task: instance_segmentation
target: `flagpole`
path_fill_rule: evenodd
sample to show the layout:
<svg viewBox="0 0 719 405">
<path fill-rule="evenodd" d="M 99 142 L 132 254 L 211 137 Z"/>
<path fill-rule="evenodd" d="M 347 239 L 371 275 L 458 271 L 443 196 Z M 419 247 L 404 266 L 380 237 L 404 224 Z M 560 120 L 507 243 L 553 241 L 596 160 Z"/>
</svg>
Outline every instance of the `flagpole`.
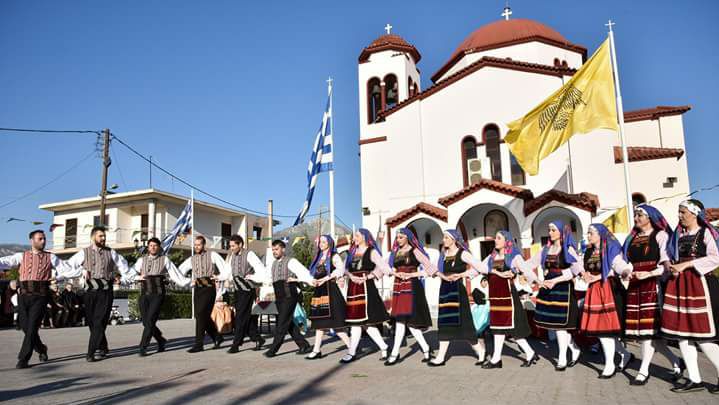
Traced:
<svg viewBox="0 0 719 405">
<path fill-rule="evenodd" d="M 335 226 L 335 213 L 334 190 L 334 161 L 336 154 L 336 143 L 334 137 L 333 123 L 334 119 L 333 114 L 332 85 L 333 81 L 331 77 L 328 78 L 328 92 L 330 109 L 330 131 L 332 138 L 332 168 L 329 172 L 329 176 L 330 222 L 330 231 L 329 233 L 333 239 L 336 239 Z"/>
<path fill-rule="evenodd" d="M 195 206 L 194 201 L 194 189 L 191 189 L 191 239 L 190 243 L 191 253 L 191 257 L 195 256 L 194 255 L 194 251 L 195 229 L 194 223 L 195 215 L 194 210 Z M 192 307 L 192 312 L 191 319 L 195 320 L 195 306 L 194 301 L 195 290 L 194 286 L 191 287 Z M 189 276 L 192 277 L 192 274 Z M 194 271 L 194 269 L 191 270 Z"/>
<path fill-rule="evenodd" d="M 632 201 L 630 180 L 629 173 L 629 165 L 628 153 L 624 130 L 624 120 L 623 105 L 620 86 L 615 47 L 613 30 L 612 28 L 614 24 L 610 19 L 606 25 L 609 29 L 609 36 L 611 56 L 616 95 L 616 104 L 622 155 L 625 186 L 627 213 L 627 226 L 630 227 L 633 222 L 634 210 Z"/>
</svg>

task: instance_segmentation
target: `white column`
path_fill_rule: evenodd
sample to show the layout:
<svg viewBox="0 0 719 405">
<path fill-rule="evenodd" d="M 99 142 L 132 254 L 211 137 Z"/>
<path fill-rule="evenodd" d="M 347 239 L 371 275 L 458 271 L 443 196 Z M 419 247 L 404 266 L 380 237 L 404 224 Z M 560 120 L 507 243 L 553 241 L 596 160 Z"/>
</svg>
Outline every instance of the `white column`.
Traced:
<svg viewBox="0 0 719 405">
<path fill-rule="evenodd" d="M 154 199 L 151 199 L 148 204 L 148 238 L 156 237 L 156 225 L 155 227 L 156 219 L 156 203 Z"/>
</svg>

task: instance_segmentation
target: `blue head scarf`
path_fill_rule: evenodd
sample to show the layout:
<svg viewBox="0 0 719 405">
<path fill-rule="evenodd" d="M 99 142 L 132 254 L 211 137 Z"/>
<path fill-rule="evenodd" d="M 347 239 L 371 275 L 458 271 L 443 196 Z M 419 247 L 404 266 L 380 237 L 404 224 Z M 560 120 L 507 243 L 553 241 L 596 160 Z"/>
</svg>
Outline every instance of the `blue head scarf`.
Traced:
<svg viewBox="0 0 719 405">
<path fill-rule="evenodd" d="M 408 240 L 408 242 L 412 247 L 420 252 L 428 258 L 430 257 L 425 250 L 423 246 L 414 233 L 408 228 L 402 228 L 398 230 L 398 234 L 402 234 L 406 236 Z M 395 238 L 390 255 L 389 262 L 389 267 L 394 267 L 394 261 L 396 254 L 399 249 L 399 244 L 396 237 Z"/>
<path fill-rule="evenodd" d="M 635 211 L 644 212 L 649 219 L 653 228 L 658 231 L 665 231 L 671 238 L 672 231 L 667 221 L 658 209 L 650 205 L 644 203 L 636 206 Z M 631 242 L 641 230 L 635 226 L 625 240 L 623 247 L 624 258 L 627 258 L 628 252 Z"/>
<path fill-rule="evenodd" d="M 320 239 L 325 238 L 329 246 L 329 252 L 325 260 L 326 270 L 327 268 L 328 273 L 331 266 L 331 262 L 332 258 L 337 252 L 334 239 L 329 235 L 323 235 L 318 239 L 317 248 L 317 252 L 311 264 L 309 269 L 312 276 L 316 274 L 318 264 L 322 256 L 323 252 L 320 247 Z"/>
<path fill-rule="evenodd" d="M 699 200 L 691 199 L 680 203 L 680 207 L 683 207 L 697 216 L 698 225 L 701 227 L 705 227 L 712 237 L 719 248 L 719 232 L 715 227 L 710 224 L 706 218 L 706 213 L 703 205 Z M 667 247 L 667 253 L 671 260 L 675 262 L 679 260 L 679 252 L 678 245 L 680 234 L 683 228 L 679 222 L 674 232 L 671 235 Z"/>
<path fill-rule="evenodd" d="M 608 229 L 604 224 L 595 223 L 590 225 L 590 228 L 594 228 L 600 236 L 600 251 L 602 270 L 602 280 L 606 280 L 612 268 L 612 263 L 616 256 L 621 255 L 623 250 L 622 246 L 613 234 Z"/>
<path fill-rule="evenodd" d="M 577 245 L 573 237 L 571 229 L 568 225 L 565 226 L 563 222 L 559 220 L 550 222 L 560 231 L 561 235 L 560 240 L 562 248 L 562 254 L 565 262 L 569 264 L 576 262 L 576 260 L 569 252 L 570 247 L 577 249 Z M 543 267 L 550 247 L 552 243 L 550 239 L 547 244 L 543 249 L 541 255 L 541 261 Z"/>
<path fill-rule="evenodd" d="M 360 228 L 356 230 L 362 234 L 368 249 L 373 248 L 381 255 L 381 250 L 378 246 L 375 240 L 370 231 L 364 228 Z M 349 249 L 345 264 L 348 269 L 351 265 L 352 259 L 357 250 L 358 246 L 353 242 Z"/>
<path fill-rule="evenodd" d="M 448 229 L 450 230 L 445 230 L 445 234 L 451 237 L 455 242 L 457 246 L 469 252 L 469 248 L 466 242 L 460 232 L 455 229 Z M 438 266 L 439 272 L 444 272 L 445 249 L 441 249 L 440 256 L 438 262 Z"/>
<path fill-rule="evenodd" d="M 511 266 L 512 261 L 516 255 L 521 255 L 520 249 L 515 245 L 513 236 L 512 236 L 511 232 L 502 230 L 498 232 L 503 236 L 506 242 L 503 251 L 504 258 L 504 262 L 507 266 Z M 497 253 L 496 248 L 491 254 L 488 260 L 488 269 L 492 269 L 494 260 Z"/>
</svg>

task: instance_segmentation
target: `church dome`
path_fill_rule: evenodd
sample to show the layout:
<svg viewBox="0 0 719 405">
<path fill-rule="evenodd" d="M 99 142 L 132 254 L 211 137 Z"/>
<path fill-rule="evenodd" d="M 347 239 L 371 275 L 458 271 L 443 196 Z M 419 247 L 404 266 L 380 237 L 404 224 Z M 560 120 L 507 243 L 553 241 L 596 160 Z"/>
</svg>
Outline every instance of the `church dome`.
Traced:
<svg viewBox="0 0 719 405">
<path fill-rule="evenodd" d="M 448 62 L 433 76 L 431 80 L 436 81 L 460 59 L 466 54 L 504 47 L 534 41 L 546 43 L 580 53 L 586 58 L 586 48 L 571 43 L 561 34 L 552 28 L 537 21 L 526 19 L 509 19 L 496 21 L 481 27 L 470 34 L 457 48 Z"/>
<path fill-rule="evenodd" d="M 415 63 L 418 63 L 421 58 L 419 51 L 412 45 L 400 36 L 396 34 L 385 34 L 374 40 L 370 45 L 363 49 L 359 57 L 359 62 L 366 62 L 372 53 L 387 50 L 403 51 L 409 53 L 413 58 Z"/>
</svg>

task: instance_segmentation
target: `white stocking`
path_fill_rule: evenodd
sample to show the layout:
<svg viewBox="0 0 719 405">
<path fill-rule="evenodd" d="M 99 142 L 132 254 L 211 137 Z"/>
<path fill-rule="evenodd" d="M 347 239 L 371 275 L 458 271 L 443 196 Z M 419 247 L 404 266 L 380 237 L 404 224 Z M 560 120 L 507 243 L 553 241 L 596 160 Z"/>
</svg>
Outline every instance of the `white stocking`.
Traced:
<svg viewBox="0 0 719 405">
<path fill-rule="evenodd" d="M 567 331 L 563 330 L 556 330 L 556 338 L 558 345 L 558 356 L 557 367 L 563 367 L 567 365 L 567 350 L 571 341 L 571 335 Z"/>
<path fill-rule="evenodd" d="M 605 360 L 605 364 L 604 369 L 602 373 L 604 375 L 610 375 L 614 373 L 615 369 L 614 359 L 615 351 L 615 338 L 603 337 L 599 338 L 604 354 Z"/>
<path fill-rule="evenodd" d="M 717 374 L 719 374 L 719 346 L 717 343 L 709 342 L 703 342 L 698 344 L 703 352 L 715 367 L 717 371 Z"/>
<path fill-rule="evenodd" d="M 526 339 L 522 338 L 523 339 L 516 339 L 516 342 L 520 348 L 524 351 L 527 362 L 528 361 L 534 357 L 535 353 L 533 349 L 531 347 Z"/>
<path fill-rule="evenodd" d="M 428 344 L 421 330 L 416 328 L 410 327 L 409 328 L 410 332 L 414 337 L 416 341 L 419 345 L 423 353 L 427 353 L 430 349 Z"/>
<path fill-rule="evenodd" d="M 486 348 L 483 339 L 479 338 L 477 344 L 473 345 L 472 347 L 477 355 L 478 361 L 483 361 L 485 357 L 486 353 Z"/>
<path fill-rule="evenodd" d="M 391 352 L 391 356 L 398 356 L 401 344 L 404 338 L 406 327 L 404 323 L 396 322 L 395 325 L 395 333 L 393 347 Z"/>
<path fill-rule="evenodd" d="M 388 346 L 384 341 L 378 328 L 374 326 L 371 326 L 367 327 L 367 333 L 370 337 L 380 349 L 380 350 L 385 351 L 388 349 Z"/>
<path fill-rule="evenodd" d="M 355 356 L 357 349 L 359 345 L 362 333 L 362 328 L 359 326 L 351 326 L 350 344 L 348 354 L 351 356 Z"/>
<path fill-rule="evenodd" d="M 324 331 L 320 330 L 316 330 L 315 341 L 314 345 L 313 352 L 318 353 L 319 353 L 321 348 L 323 335 L 324 335 Z"/>
<path fill-rule="evenodd" d="M 695 383 L 699 383 L 702 381 L 698 365 L 698 359 L 697 350 L 695 346 L 687 340 L 680 340 L 678 343 L 681 353 L 686 365 L 688 374 L 690 380 Z"/>
<path fill-rule="evenodd" d="M 437 356 L 430 362 L 437 364 L 444 362 L 449 345 L 449 341 L 440 341 Z"/>
<path fill-rule="evenodd" d="M 350 346 L 350 339 L 347 333 L 345 332 L 336 332 L 336 334 L 341 340 L 345 345 L 348 349 Z"/>
<path fill-rule="evenodd" d="M 502 350 L 506 336 L 502 334 L 495 334 L 493 339 L 494 343 L 494 349 L 492 357 L 490 361 L 494 364 L 498 363 L 501 359 Z"/>
</svg>

